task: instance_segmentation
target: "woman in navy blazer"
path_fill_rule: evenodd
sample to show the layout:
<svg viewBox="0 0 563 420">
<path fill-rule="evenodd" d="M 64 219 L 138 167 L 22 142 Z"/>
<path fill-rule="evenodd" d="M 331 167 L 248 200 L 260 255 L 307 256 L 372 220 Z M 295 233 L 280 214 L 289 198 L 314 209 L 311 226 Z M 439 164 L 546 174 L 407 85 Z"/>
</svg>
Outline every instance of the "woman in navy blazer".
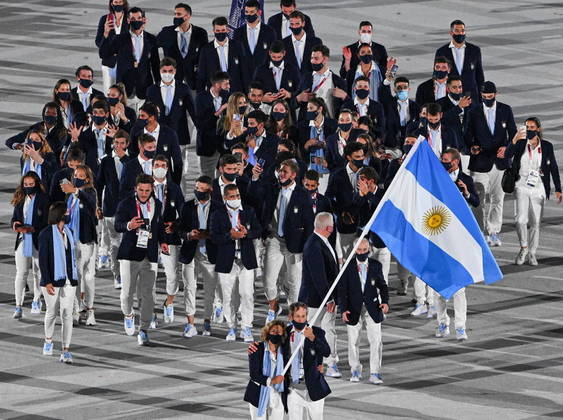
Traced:
<svg viewBox="0 0 563 420">
<path fill-rule="evenodd" d="M 11 223 L 12 228 L 17 234 L 15 246 L 15 261 L 16 265 L 15 290 L 16 307 L 13 316 L 15 320 L 23 317 L 22 308 L 29 271 L 31 266 L 34 281 L 33 286 L 34 295 L 32 303 L 31 314 L 37 314 L 41 313 L 41 290 L 39 284 L 40 277 L 39 273 L 38 242 L 39 233 L 47 224 L 49 198 L 36 172 L 30 171 L 23 176 L 15 192 L 11 203 L 14 207 Z"/>
<path fill-rule="evenodd" d="M 48 190 L 53 175 L 59 168 L 56 157 L 48 143 L 45 136 L 45 130 L 41 126 L 30 129 L 28 132 L 26 141 L 23 145 L 22 150 L 22 155 L 20 159 L 20 164 L 23 175 L 30 171 L 35 171 L 44 187 Z"/>
</svg>

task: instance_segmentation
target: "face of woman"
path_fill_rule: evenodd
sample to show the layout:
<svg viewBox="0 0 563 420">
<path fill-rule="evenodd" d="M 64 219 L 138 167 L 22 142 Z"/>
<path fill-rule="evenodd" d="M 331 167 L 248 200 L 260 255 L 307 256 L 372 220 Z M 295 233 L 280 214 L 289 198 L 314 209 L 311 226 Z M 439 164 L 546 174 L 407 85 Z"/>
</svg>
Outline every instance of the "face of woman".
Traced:
<svg viewBox="0 0 563 420">
<path fill-rule="evenodd" d="M 62 83 L 57 90 L 57 92 L 70 92 L 71 89 L 70 84 Z"/>
<path fill-rule="evenodd" d="M 246 106 L 247 104 L 246 98 L 244 97 L 240 97 L 237 102 L 237 107 L 239 107 Z"/>
<path fill-rule="evenodd" d="M 275 325 L 271 327 L 269 331 L 269 334 L 274 335 L 283 335 L 283 329 L 281 325 Z"/>
<path fill-rule="evenodd" d="M 109 89 L 108 93 L 108 97 L 111 98 L 120 98 L 121 96 L 118 90 L 114 88 L 110 89 Z"/>
<path fill-rule="evenodd" d="M 86 173 L 82 170 L 80 169 L 78 169 L 74 171 L 74 177 L 77 179 L 88 181 Z"/>
<path fill-rule="evenodd" d="M 25 177 L 23 181 L 23 187 L 35 187 L 36 185 L 34 178 L 29 177 Z"/>
<path fill-rule="evenodd" d="M 275 112 L 286 113 L 287 111 L 284 105 L 280 103 L 278 103 L 273 107 L 273 111 Z"/>
</svg>

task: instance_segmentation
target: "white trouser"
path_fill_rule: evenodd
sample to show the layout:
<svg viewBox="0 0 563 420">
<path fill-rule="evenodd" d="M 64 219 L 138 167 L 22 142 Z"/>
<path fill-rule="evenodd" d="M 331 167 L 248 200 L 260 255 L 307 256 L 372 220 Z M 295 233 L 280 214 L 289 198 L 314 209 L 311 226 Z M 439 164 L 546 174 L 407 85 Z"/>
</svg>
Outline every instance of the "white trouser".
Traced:
<svg viewBox="0 0 563 420">
<path fill-rule="evenodd" d="M 114 224 L 116 218 L 112 217 L 104 217 L 103 222 L 104 232 L 104 236 L 106 243 L 106 249 L 108 250 L 108 254 L 110 258 L 110 268 L 113 274 L 114 280 L 120 276 L 119 260 L 117 258 L 118 251 L 121 241 L 122 237 L 121 233 L 116 232 Z"/>
<path fill-rule="evenodd" d="M 217 288 L 217 275 L 214 270 L 214 265 L 209 262 L 207 256 L 201 253 L 197 247 L 196 252 L 191 262 L 183 265 L 182 274 L 184 285 L 184 303 L 187 316 L 194 316 L 196 312 L 196 301 L 197 281 L 198 273 L 202 273 L 204 296 L 204 308 L 203 319 L 210 320 L 212 316 L 213 306 Z"/>
<path fill-rule="evenodd" d="M 336 309 L 331 313 L 327 311 L 325 306 L 314 324 L 321 327 L 325 332 L 325 337 L 331 351 L 331 353 L 329 357 L 324 358 L 324 362 L 329 366 L 336 364 L 339 360 L 337 349 L 337 342 L 336 327 L 335 323 L 336 319 Z M 319 309 L 319 308 L 308 307 L 308 319 L 313 319 L 314 316 Z"/>
<path fill-rule="evenodd" d="M 24 242 L 25 241 L 21 240 L 15 253 L 16 272 L 14 285 L 16 306 L 22 306 L 25 296 L 25 287 L 28 280 L 29 269 L 32 268 L 32 275 L 33 283 L 30 287 L 33 291 L 33 301 L 39 301 L 41 296 L 39 263 L 37 250 L 33 249 L 32 257 L 27 257 L 23 256 Z"/>
<path fill-rule="evenodd" d="M 263 416 L 258 416 L 258 408 L 249 403 L 250 416 L 252 420 L 283 420 L 284 414 L 284 408 L 282 400 L 280 394 L 271 388 L 269 394 L 269 403 L 265 413 Z"/>
<path fill-rule="evenodd" d="M 282 266 L 285 262 L 286 271 L 285 282 L 285 288 L 288 292 L 287 297 L 288 305 L 297 301 L 301 285 L 302 271 L 302 253 L 295 254 L 288 251 L 284 240 L 276 237 L 266 238 L 265 245 L 264 272 L 263 277 L 266 299 L 270 301 L 278 299 L 278 280 Z"/>
<path fill-rule="evenodd" d="M 190 145 L 180 145 L 181 154 L 182 158 L 183 166 L 183 171 L 182 178 L 180 186 L 185 197 L 191 193 L 189 186 L 190 182 L 194 181 L 190 178 L 189 171 L 189 149 Z M 196 137 L 191 137 L 194 138 Z"/>
<path fill-rule="evenodd" d="M 305 395 L 301 395 L 297 390 L 290 389 L 287 402 L 288 408 L 288 414 L 289 420 L 303 420 L 303 410 L 305 410 L 307 414 L 307 418 L 310 420 L 322 420 L 323 418 L 324 404 L 325 398 L 316 401 L 312 401 L 309 396 L 307 390 L 303 391 Z"/>
<path fill-rule="evenodd" d="M 464 287 L 453 295 L 454 311 L 455 320 L 454 323 L 456 329 L 461 328 L 465 329 L 467 314 L 467 302 Z M 437 311 L 437 318 L 438 324 L 444 324 L 449 326 L 450 322 L 450 318 L 447 314 L 447 300 L 437 293 L 433 292 L 436 301 Z"/>
<path fill-rule="evenodd" d="M 428 305 L 433 306 L 435 303 L 434 298 L 435 294 L 433 290 L 424 282 L 420 278 L 416 277 L 415 278 L 413 286 L 415 299 L 417 300 L 417 304 L 423 304 L 428 303 Z"/>
<path fill-rule="evenodd" d="M 102 65 L 103 87 L 104 91 L 102 92 L 106 95 L 109 90 L 110 86 L 116 83 L 116 71 L 117 65 L 112 68 L 107 66 Z"/>
<path fill-rule="evenodd" d="M 169 245 L 169 256 L 162 253 L 160 255 L 166 278 L 166 291 L 168 296 L 174 296 L 178 293 L 179 289 L 179 284 L 180 280 L 179 275 L 179 264 L 180 246 L 176 245 Z"/>
<path fill-rule="evenodd" d="M 120 269 L 122 284 L 120 299 L 121 299 L 121 308 L 124 315 L 133 315 L 133 304 L 134 296 L 138 285 L 140 294 L 138 298 L 140 301 L 141 324 L 141 329 L 148 329 L 150 325 L 154 310 L 154 297 L 153 292 L 155 285 L 158 267 L 158 263 L 152 263 L 146 258 L 141 261 L 120 260 Z"/>
<path fill-rule="evenodd" d="M 214 152 L 213 156 L 198 156 L 199 160 L 200 170 L 200 175 L 205 175 L 211 177 L 213 180 L 215 177 L 219 156 L 219 152 Z"/>
<path fill-rule="evenodd" d="M 400 281 L 400 291 L 406 293 L 408 288 L 409 280 L 412 277 L 411 272 L 397 261 L 397 265 L 398 277 Z"/>
<path fill-rule="evenodd" d="M 538 187 L 530 188 L 524 186 L 515 188 L 515 214 L 516 230 L 521 247 L 529 247 L 530 254 L 535 254 L 539 244 L 539 232 L 541 219 L 545 202 L 545 192 L 542 182 Z M 529 234 L 528 231 L 528 222 L 529 224 Z"/>
<path fill-rule="evenodd" d="M 234 260 L 232 269 L 230 273 L 217 273 L 222 292 L 223 300 L 223 311 L 228 327 L 231 328 L 236 328 L 236 315 L 237 309 L 234 304 L 233 300 L 233 296 L 236 292 L 235 286 L 238 280 L 238 293 L 240 297 L 240 307 L 242 327 L 252 327 L 254 307 L 254 270 L 250 270 L 246 269 L 240 260 Z"/>
<path fill-rule="evenodd" d="M 96 258 L 100 257 L 98 256 L 108 255 L 108 251 L 109 247 L 108 247 L 106 242 L 110 240 L 106 237 L 104 225 L 103 221 L 98 220 L 98 222 L 96 226 L 96 230 L 98 239 L 98 243 L 97 252 Z"/>
<path fill-rule="evenodd" d="M 57 308 L 59 305 L 61 321 L 61 328 L 62 348 L 70 347 L 73 325 L 73 308 L 76 291 L 76 287 L 68 283 L 63 287 L 54 287 L 55 295 L 50 295 L 45 287 L 42 287 L 42 290 L 46 305 L 46 310 L 44 322 L 45 337 L 52 339 L 56 322 Z"/>
<path fill-rule="evenodd" d="M 380 262 L 382 266 L 382 271 L 386 284 L 388 284 L 388 280 L 390 268 L 391 260 L 391 253 L 387 247 L 381 248 L 377 248 L 373 247 L 372 255 L 370 256 Z"/>
<path fill-rule="evenodd" d="M 79 279 L 80 293 L 84 293 L 84 301 L 87 308 L 89 309 L 93 308 L 95 291 L 95 280 L 96 250 L 96 243 L 93 242 L 84 244 L 79 241 L 78 240 L 76 248 L 77 270 Z"/>
<path fill-rule="evenodd" d="M 340 242 L 342 251 L 342 257 L 345 261 L 346 260 L 350 251 L 352 250 L 354 241 L 357 237 L 358 236 L 354 233 L 341 233 L 339 234 L 340 238 Z"/>
<path fill-rule="evenodd" d="M 327 189 L 328 185 L 329 178 L 330 174 L 328 173 L 326 174 L 319 174 L 319 179 L 318 192 L 323 195 L 324 195 Z"/>
<path fill-rule="evenodd" d="M 348 343 L 348 354 L 349 364 L 352 371 L 362 371 L 362 365 L 360 361 L 360 347 L 362 326 L 365 322 L 370 351 L 370 374 L 381 373 L 382 355 L 382 346 L 381 323 L 375 323 L 363 304 L 358 324 L 354 325 L 347 325 Z"/>
<path fill-rule="evenodd" d="M 472 208 L 479 225 L 486 235 L 497 234 L 500 232 L 502 225 L 504 194 L 501 183 L 504 171 L 498 170 L 494 164 L 492 170 L 486 173 L 480 172 L 471 172 L 480 201 L 480 207 Z"/>
</svg>

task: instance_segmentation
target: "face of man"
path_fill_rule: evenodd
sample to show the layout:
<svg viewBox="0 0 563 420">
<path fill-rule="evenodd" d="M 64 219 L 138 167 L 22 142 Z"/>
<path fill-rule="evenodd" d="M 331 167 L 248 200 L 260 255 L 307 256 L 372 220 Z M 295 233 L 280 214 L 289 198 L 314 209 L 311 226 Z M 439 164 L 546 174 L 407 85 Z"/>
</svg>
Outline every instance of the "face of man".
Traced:
<svg viewBox="0 0 563 420">
<path fill-rule="evenodd" d="M 328 60 L 328 58 L 323 56 L 323 54 L 322 53 L 318 51 L 314 51 L 311 55 L 311 63 L 314 64 L 320 64 L 318 63 L 325 65 Z"/>
<path fill-rule="evenodd" d="M 238 170 L 238 164 L 234 163 L 232 164 L 227 164 L 222 167 L 222 169 L 223 173 L 228 174 L 236 174 Z"/>
<path fill-rule="evenodd" d="M 361 148 L 360 150 L 354 151 L 350 156 L 346 156 L 349 162 L 353 161 L 354 160 L 362 160 L 365 158 L 364 153 L 364 152 Z"/>
<path fill-rule="evenodd" d="M 171 65 L 167 66 L 164 66 L 160 68 L 160 73 L 167 73 L 175 75 L 176 73 L 176 69 Z"/>
<path fill-rule="evenodd" d="M 283 183 L 290 179 L 293 181 L 296 177 L 296 173 L 292 171 L 290 167 L 286 166 L 282 166 L 279 170 L 278 175 L 279 181 Z"/>
<path fill-rule="evenodd" d="M 303 185 L 305 189 L 311 192 L 316 191 L 318 187 L 319 184 L 318 181 L 312 180 L 305 178 L 303 180 Z"/>
<path fill-rule="evenodd" d="M 304 24 L 300 18 L 290 18 L 289 20 L 290 24 L 290 28 L 301 28 L 301 34 L 302 34 L 304 26 Z"/>
<path fill-rule="evenodd" d="M 256 103 L 261 103 L 263 99 L 264 93 L 261 89 L 258 89 L 252 88 L 249 93 L 249 98 L 251 102 Z"/>
<path fill-rule="evenodd" d="M 149 183 L 145 184 L 139 183 L 136 187 L 136 193 L 139 200 L 140 201 L 144 203 L 145 202 L 149 199 L 152 193 L 153 189 L 153 185 Z"/>
<path fill-rule="evenodd" d="M 144 151 L 156 151 L 156 142 L 149 142 L 142 145 L 141 144 L 140 148 L 144 156 Z"/>
<path fill-rule="evenodd" d="M 184 20 L 184 22 L 189 22 L 189 21 L 191 17 L 189 13 L 183 8 L 176 8 L 174 11 L 174 17 L 177 18 L 183 18 Z"/>
<path fill-rule="evenodd" d="M 369 252 L 369 244 L 367 240 L 362 240 L 358 245 L 356 252 L 358 254 L 364 254 Z"/>
<path fill-rule="evenodd" d="M 116 152 L 119 150 L 124 151 L 127 149 L 128 145 L 127 139 L 118 137 L 113 139 L 113 147 Z"/>
<path fill-rule="evenodd" d="M 237 200 L 241 199 L 241 197 L 238 189 L 234 189 L 227 192 L 225 192 L 224 197 L 225 200 Z"/>
<path fill-rule="evenodd" d="M 196 181 L 195 186 L 196 191 L 201 192 L 210 192 L 212 188 L 211 187 L 210 185 L 202 182 L 197 182 Z"/>
<path fill-rule="evenodd" d="M 451 82 L 447 85 L 447 87 L 448 91 L 455 94 L 462 94 L 463 90 L 462 83 L 460 80 L 455 80 Z"/>
<path fill-rule="evenodd" d="M 454 25 L 453 30 L 450 30 L 450 35 L 464 35 L 466 34 L 464 25 Z"/>
<path fill-rule="evenodd" d="M 281 61 L 284 59 L 285 55 L 285 51 L 284 51 L 277 53 L 269 51 L 270 59 L 275 62 Z"/>
<path fill-rule="evenodd" d="M 443 155 L 442 153 L 441 161 L 444 163 L 448 163 L 450 164 L 450 168 L 448 170 L 449 173 L 456 171 L 459 167 L 459 160 L 457 159 L 452 159 L 452 157 L 450 153 L 444 153 Z"/>
<path fill-rule="evenodd" d="M 440 122 L 442 115 L 442 113 L 438 113 L 437 115 L 433 115 L 429 114 L 427 115 L 427 119 L 429 123 L 435 124 Z"/>
<path fill-rule="evenodd" d="M 294 311 L 291 315 L 291 320 L 295 321 L 299 323 L 306 323 L 307 321 L 307 309 L 305 308 L 298 308 L 298 309 Z"/>
<path fill-rule="evenodd" d="M 153 170 L 159 168 L 168 169 L 167 163 L 165 161 L 155 160 L 153 163 Z"/>
<path fill-rule="evenodd" d="M 82 79 L 93 80 L 93 75 L 91 71 L 87 69 L 81 69 L 77 77 L 77 81 L 78 80 Z"/>
<path fill-rule="evenodd" d="M 434 68 L 434 70 L 439 71 L 444 71 L 449 72 L 449 67 L 447 63 L 435 63 Z"/>
</svg>

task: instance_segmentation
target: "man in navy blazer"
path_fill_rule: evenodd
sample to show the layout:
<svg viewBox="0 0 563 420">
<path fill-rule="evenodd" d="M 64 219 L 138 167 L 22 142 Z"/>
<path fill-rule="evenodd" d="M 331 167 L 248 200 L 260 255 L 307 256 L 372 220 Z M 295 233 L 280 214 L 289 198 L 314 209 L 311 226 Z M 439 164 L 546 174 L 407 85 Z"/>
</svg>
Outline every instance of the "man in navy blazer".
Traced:
<svg viewBox="0 0 563 420">
<path fill-rule="evenodd" d="M 163 27 L 157 36 L 158 47 L 162 49 L 165 57 L 169 57 L 174 59 L 178 65 L 177 71 L 175 77 L 178 82 L 185 82 L 192 91 L 196 90 L 196 77 L 198 69 L 200 52 L 202 47 L 208 43 L 208 35 L 206 29 L 191 24 L 192 10 L 190 6 L 184 3 L 178 3 L 174 10 L 174 24 L 172 25 Z"/>
<path fill-rule="evenodd" d="M 463 144 L 458 138 L 455 131 L 446 126 L 443 122 L 442 118 L 443 114 L 440 105 L 435 103 L 431 103 L 426 105 L 427 123 L 418 129 L 418 134 L 426 139 L 437 157 L 440 157 L 443 151 L 449 148 L 455 148 L 459 150 L 464 149 Z"/>
<path fill-rule="evenodd" d="M 416 91 L 416 103 L 421 107 L 428 103 L 436 102 L 445 97 L 447 93 L 446 88 L 447 86 L 448 76 L 451 70 L 451 62 L 445 57 L 435 57 L 432 77 L 419 85 Z"/>
<path fill-rule="evenodd" d="M 497 101 L 497 90 L 494 82 L 486 81 L 481 88 L 482 104 L 474 108 L 469 114 L 469 120 L 465 136 L 465 142 L 471 153 L 469 164 L 470 173 L 474 180 L 481 201 L 481 205 L 474 214 L 489 244 L 493 246 L 500 246 L 502 242 L 499 233 L 501 231 L 504 199 L 504 192 L 502 188 L 502 179 L 504 172 L 509 166 L 509 161 L 505 156 L 506 147 L 517 132 L 512 109 L 509 105 Z"/>
<path fill-rule="evenodd" d="M 340 71 L 340 76 L 344 79 L 350 69 L 356 69 L 360 63 L 358 55 L 358 50 L 361 44 L 370 44 L 374 60 L 380 68 L 381 75 L 385 75 L 387 66 L 388 57 L 386 49 L 383 45 L 372 41 L 373 26 L 371 22 L 367 21 L 360 22 L 358 32 L 359 36 L 359 40 L 345 47 Z"/>
<path fill-rule="evenodd" d="M 469 112 L 481 104 L 474 105 L 469 95 L 463 96 L 463 88 L 462 81 L 460 76 L 453 75 L 448 78 L 447 85 L 447 91 L 446 96 L 435 102 L 440 105 L 443 115 L 442 119 L 447 126 L 455 131 L 457 136 L 460 141 L 460 146 L 465 147 L 464 137 L 469 121 Z"/>
<path fill-rule="evenodd" d="M 345 100 L 341 106 L 340 110 L 347 109 L 356 111 L 360 117 L 367 116 L 373 124 L 373 132 L 376 136 L 376 138 L 383 139 L 385 135 L 385 127 L 386 125 L 384 109 L 383 105 L 379 102 L 369 98 L 370 86 L 370 78 L 363 76 L 356 78 L 354 85 L 354 91 L 352 96 Z"/>
<path fill-rule="evenodd" d="M 480 200 L 475 187 L 472 177 L 462 172 L 461 167 L 461 156 L 458 150 L 454 148 L 447 148 L 442 154 L 441 161 L 453 182 L 455 182 L 459 190 L 469 205 L 475 208 L 480 205 Z"/>
<path fill-rule="evenodd" d="M 286 51 L 286 61 L 297 67 L 301 73 L 309 73 L 313 71 L 310 60 L 311 54 L 313 47 L 322 44 L 322 40 L 305 32 L 305 18 L 302 12 L 296 10 L 290 14 L 289 18 L 290 22 L 290 29 L 292 34 L 284 38 L 283 39 Z"/>
<path fill-rule="evenodd" d="M 257 203 L 249 198 L 247 192 L 250 179 L 247 175 L 239 175 L 240 164 L 236 157 L 229 154 L 225 154 L 220 158 L 218 168 L 219 176 L 212 181 L 211 199 L 215 204 L 220 205 L 224 204 L 224 187 L 230 184 L 234 184 L 238 186 L 241 197 L 242 203 L 252 205 Z"/>
<path fill-rule="evenodd" d="M 480 86 L 485 82 L 482 64 L 481 51 L 479 47 L 473 44 L 466 42 L 466 35 L 465 24 L 460 20 L 454 20 L 450 25 L 450 35 L 452 39 L 450 43 L 444 45 L 437 50 L 435 56 L 438 57 L 446 57 L 452 64 L 450 74 L 462 76 L 463 85 L 465 90 L 471 93 L 471 97 L 474 102 L 480 102 L 481 98 L 479 92 Z"/>
<path fill-rule="evenodd" d="M 373 384 L 382 384 L 381 372 L 382 348 L 381 323 L 389 309 L 388 303 L 389 299 L 388 288 L 383 275 L 381 264 L 376 260 L 369 257 L 371 248 L 368 240 L 364 237 L 358 243 L 355 258 L 351 260 L 343 274 L 338 286 L 338 301 L 343 320 L 347 324 L 348 346 L 348 356 L 351 373 L 350 382 L 359 382 L 362 374 L 362 365 L 360 361 L 360 336 L 363 325 L 365 322 L 370 351 L 370 373 L 369 382 Z"/>
<path fill-rule="evenodd" d="M 212 24 L 214 33 L 214 40 L 208 43 L 201 48 L 199 66 L 197 73 L 196 86 L 196 90 L 200 92 L 211 86 L 212 78 L 219 72 L 225 72 L 229 75 L 231 87 L 233 92 L 244 91 L 249 82 L 249 78 L 253 75 L 248 70 L 248 57 L 244 52 L 243 46 L 237 41 L 228 39 L 228 20 L 224 17 L 218 17 L 213 20 Z"/>
<path fill-rule="evenodd" d="M 291 13 L 297 10 L 296 0 L 280 0 L 280 12 L 271 16 L 268 20 L 268 24 L 275 32 L 277 41 L 291 35 L 290 22 L 290 17 Z M 311 36 L 315 36 L 315 34 L 311 19 L 307 14 L 303 14 L 305 21 L 304 30 Z"/>
<path fill-rule="evenodd" d="M 85 112 L 89 108 L 92 98 L 96 97 L 105 97 L 104 93 L 92 87 L 93 83 L 93 69 L 87 65 L 82 65 L 75 70 L 75 74 L 78 84 L 77 86 L 71 89 L 71 101 L 79 101 L 83 104 L 83 109 Z"/>
<path fill-rule="evenodd" d="M 156 143 L 153 136 L 146 134 L 141 134 L 138 139 L 138 146 L 139 152 L 137 156 L 133 157 L 123 164 L 121 175 L 119 179 L 119 199 L 121 200 L 134 193 L 137 176 L 144 173 L 152 176 L 152 162 L 156 154 Z"/>
<path fill-rule="evenodd" d="M 116 81 L 124 83 L 128 98 L 134 98 L 145 99 L 147 87 L 160 80 L 157 41 L 155 36 L 145 31 L 144 27 L 147 21 L 144 11 L 138 7 L 132 7 L 128 13 L 128 22 L 130 26 L 130 31 L 123 31 L 117 36 L 114 31 L 114 21 L 108 19 L 105 24 L 103 38 L 99 47 L 99 54 L 102 59 L 116 57 L 117 70 Z"/>
</svg>

